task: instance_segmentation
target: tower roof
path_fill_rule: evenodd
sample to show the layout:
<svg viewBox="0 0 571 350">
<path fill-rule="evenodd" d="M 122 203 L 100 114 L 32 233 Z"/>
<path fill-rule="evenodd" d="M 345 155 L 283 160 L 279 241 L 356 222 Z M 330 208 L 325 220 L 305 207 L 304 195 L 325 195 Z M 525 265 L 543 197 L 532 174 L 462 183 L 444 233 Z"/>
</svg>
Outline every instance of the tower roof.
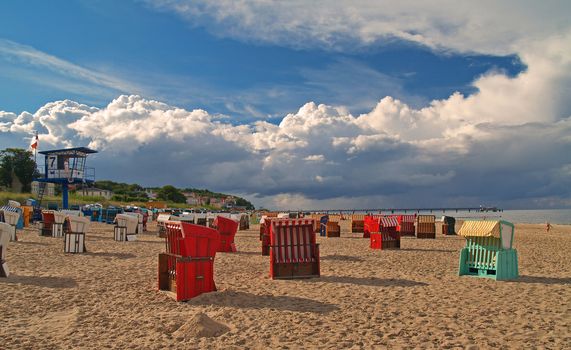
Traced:
<svg viewBox="0 0 571 350">
<path fill-rule="evenodd" d="M 51 150 L 38 152 L 38 153 L 46 155 L 55 154 L 62 155 L 66 155 L 85 156 L 88 154 L 98 153 L 97 151 L 86 147 L 76 147 L 74 148 L 61 149 L 55 150 Z"/>
</svg>

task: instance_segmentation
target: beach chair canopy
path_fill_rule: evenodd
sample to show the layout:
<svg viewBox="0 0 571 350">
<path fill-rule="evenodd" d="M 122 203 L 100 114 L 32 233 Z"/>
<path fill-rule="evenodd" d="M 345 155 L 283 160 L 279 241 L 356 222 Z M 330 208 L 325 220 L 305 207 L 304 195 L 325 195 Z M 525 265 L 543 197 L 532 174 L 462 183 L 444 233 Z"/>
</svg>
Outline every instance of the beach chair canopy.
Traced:
<svg viewBox="0 0 571 350">
<path fill-rule="evenodd" d="M 136 232 L 136 229 L 139 222 L 139 218 L 137 216 L 129 215 L 125 213 L 126 214 L 117 214 L 115 218 L 117 225 L 118 226 L 127 228 L 127 234 L 131 234 Z"/>
<path fill-rule="evenodd" d="M 8 206 L 15 207 L 21 207 L 21 204 L 19 202 L 12 200 L 8 200 Z"/>
<path fill-rule="evenodd" d="M 465 221 L 457 234 L 464 237 L 494 237 L 501 240 L 502 248 L 507 249 L 511 249 L 514 231 L 514 225 L 509 222 L 500 220 L 488 221 L 483 220 L 479 221 Z"/>
<path fill-rule="evenodd" d="M 71 232 L 76 233 L 86 233 L 88 227 L 90 223 L 90 218 L 81 216 L 69 216 L 68 219 L 70 224 L 70 228 Z"/>
<path fill-rule="evenodd" d="M 20 216 L 20 211 L 16 210 L 16 208 L 10 207 L 2 207 L 2 209 L 0 209 L 1 210 L 3 211 L 4 222 L 10 225 L 15 226 L 16 226 L 19 220 Z"/>
<path fill-rule="evenodd" d="M 157 222 L 162 224 L 170 220 L 171 218 L 171 217 L 170 213 L 162 213 L 158 215 Z"/>
<path fill-rule="evenodd" d="M 435 223 L 435 216 L 433 215 L 418 215 L 417 218 L 417 222 L 420 223 Z"/>
<path fill-rule="evenodd" d="M 381 221 L 381 225 L 384 227 L 397 227 L 398 225 L 397 219 L 396 217 L 388 216 L 384 216 L 380 218 Z"/>
<path fill-rule="evenodd" d="M 83 216 L 83 213 L 79 210 L 74 210 L 62 209 L 64 210 L 60 210 L 60 212 L 65 214 L 67 216 Z"/>
</svg>

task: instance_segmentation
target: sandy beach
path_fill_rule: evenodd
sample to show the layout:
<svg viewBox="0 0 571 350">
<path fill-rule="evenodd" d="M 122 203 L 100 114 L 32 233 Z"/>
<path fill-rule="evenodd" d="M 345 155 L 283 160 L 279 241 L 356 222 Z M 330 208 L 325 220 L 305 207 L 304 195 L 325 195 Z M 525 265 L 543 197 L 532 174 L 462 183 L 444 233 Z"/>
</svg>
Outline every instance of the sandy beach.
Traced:
<svg viewBox="0 0 571 350">
<path fill-rule="evenodd" d="M 342 238 L 319 238 L 321 257 L 321 278 L 305 280 L 272 280 L 268 277 L 269 257 L 261 256 L 257 225 L 246 231 L 239 231 L 236 237 L 238 253 L 218 253 L 215 262 L 215 280 L 219 291 L 202 295 L 188 302 L 178 303 L 165 293 L 157 291 L 157 255 L 164 250 L 164 241 L 156 236 L 157 227 L 151 223 L 147 234 L 139 235 L 137 242 L 117 242 L 112 239 L 113 226 L 92 223 L 87 236 L 87 254 L 64 254 L 62 239 L 38 236 L 38 230 L 32 227 L 19 232 L 19 241 L 9 245 L 7 259 L 12 275 L 0 280 L 1 349 L 121 349 L 290 348 L 469 348 L 571 348 L 571 226 L 556 225 L 548 235 L 543 225 L 516 225 L 515 246 L 519 255 L 520 278 L 516 281 L 498 282 L 490 279 L 457 276 L 459 253 L 465 242 L 462 237 L 437 235 L 436 240 L 402 239 L 401 250 L 385 251 L 368 249 L 369 240 L 348 233 L 348 220 L 342 223 Z"/>
</svg>

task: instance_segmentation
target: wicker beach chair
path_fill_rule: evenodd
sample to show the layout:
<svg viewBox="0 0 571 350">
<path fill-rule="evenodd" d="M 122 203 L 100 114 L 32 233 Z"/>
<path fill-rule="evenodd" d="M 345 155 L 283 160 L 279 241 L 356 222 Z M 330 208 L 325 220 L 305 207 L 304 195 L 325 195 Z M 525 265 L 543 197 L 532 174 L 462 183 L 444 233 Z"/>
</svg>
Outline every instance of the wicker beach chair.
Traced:
<svg viewBox="0 0 571 350">
<path fill-rule="evenodd" d="M 513 248 L 514 226 L 512 223 L 505 221 L 465 221 L 457 234 L 466 238 L 466 246 L 461 250 L 459 265 L 459 276 L 467 275 L 492 278 L 498 280 L 507 280 L 519 278 L 517 251 Z"/>
<path fill-rule="evenodd" d="M 165 223 L 171 220 L 171 214 L 169 213 L 160 213 L 157 218 L 158 236 L 162 238 L 166 238 L 166 230 Z"/>
<path fill-rule="evenodd" d="M 397 218 L 398 223 L 397 230 L 402 238 L 403 235 L 404 236 L 415 236 L 415 215 L 398 215 Z"/>
<path fill-rule="evenodd" d="M 123 214 L 118 214 L 115 216 L 114 239 L 116 241 L 135 241 L 137 237 L 137 231 L 139 224 L 139 216 L 130 215 L 127 213 Z"/>
<path fill-rule="evenodd" d="M 436 234 L 435 215 L 418 215 L 416 219 L 416 237 L 420 239 L 436 239 Z"/>
<path fill-rule="evenodd" d="M 351 232 L 354 233 L 363 233 L 364 231 L 364 219 L 365 215 L 363 214 L 353 214 L 351 217 Z"/>
<path fill-rule="evenodd" d="M 18 228 L 18 224 L 21 220 L 21 209 L 19 208 L 5 206 L 0 209 L 1 214 L 2 212 L 3 222 L 11 226 L 10 233 L 10 241 L 17 241 L 17 234 L 16 229 Z"/>
<path fill-rule="evenodd" d="M 370 232 L 370 248 L 383 250 L 388 249 L 400 249 L 400 236 L 397 230 L 398 222 L 396 217 L 390 216 L 381 216 L 375 220 L 375 222 L 369 224 L 369 229 L 373 229 L 375 230 Z"/>
<path fill-rule="evenodd" d="M 8 265 L 6 261 L 7 251 L 7 247 L 10 240 L 13 229 L 13 226 L 3 222 L 0 222 L 0 277 L 9 277 L 9 272 Z"/>
<path fill-rule="evenodd" d="M 443 216 L 442 219 L 442 234 L 445 235 L 456 235 L 455 229 L 455 225 L 456 221 L 454 217 L 447 216 Z"/>
<path fill-rule="evenodd" d="M 82 253 L 86 252 L 85 240 L 86 236 L 87 229 L 90 223 L 90 218 L 81 216 L 72 216 L 67 216 L 67 221 L 68 225 L 64 225 L 64 253 Z"/>
<path fill-rule="evenodd" d="M 316 242 L 316 237 L 313 229 L 314 225 L 314 219 L 277 219 L 270 222 L 270 237 L 271 241 L 270 252 L 270 277 L 273 279 L 284 279 L 303 278 L 320 277 L 320 272 L 319 246 Z"/>
<path fill-rule="evenodd" d="M 159 254 L 158 271 L 158 290 L 173 292 L 177 301 L 188 300 L 203 293 L 216 291 L 214 280 L 214 258 L 220 242 L 220 236 L 218 232 L 211 228 L 184 222 L 165 222 L 166 234 L 166 252 Z"/>
<path fill-rule="evenodd" d="M 213 223 L 214 227 L 220 235 L 220 243 L 218 248 L 218 252 L 237 252 L 234 240 L 237 231 L 239 226 L 238 222 L 232 219 L 221 216 L 217 216 Z"/>
</svg>

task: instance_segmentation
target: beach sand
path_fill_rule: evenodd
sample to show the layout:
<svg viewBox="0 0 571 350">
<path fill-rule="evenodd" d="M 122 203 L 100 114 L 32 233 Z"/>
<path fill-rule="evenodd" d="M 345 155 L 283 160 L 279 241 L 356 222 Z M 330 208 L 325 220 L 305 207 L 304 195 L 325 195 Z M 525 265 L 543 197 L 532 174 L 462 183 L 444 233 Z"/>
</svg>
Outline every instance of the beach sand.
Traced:
<svg viewBox="0 0 571 350">
<path fill-rule="evenodd" d="M 87 254 L 63 254 L 63 239 L 38 236 L 36 228 L 19 231 L 19 242 L 9 244 L 7 259 L 12 275 L 0 280 L 0 349 L 95 349 L 116 348 L 120 349 L 291 348 L 466 348 L 571 348 L 571 226 L 556 225 L 547 235 L 544 225 L 516 225 L 515 246 L 519 255 L 520 278 L 516 281 L 498 282 L 490 279 L 457 276 L 459 253 L 464 244 L 463 237 L 438 235 L 436 240 L 402 239 L 401 250 L 385 251 L 369 249 L 369 240 L 347 232 L 348 221 L 344 221 L 342 238 L 319 238 L 321 258 L 321 278 L 301 280 L 273 280 L 269 278 L 269 257 L 261 255 L 257 225 L 236 235 L 238 253 L 218 253 L 215 262 L 215 280 L 219 291 L 202 295 L 184 303 L 177 303 L 166 293 L 157 291 L 157 255 L 165 249 L 163 239 L 156 237 L 156 226 L 151 224 L 148 233 L 139 236 L 137 242 L 114 242 L 112 225 L 93 224 L 87 233 Z"/>
</svg>

